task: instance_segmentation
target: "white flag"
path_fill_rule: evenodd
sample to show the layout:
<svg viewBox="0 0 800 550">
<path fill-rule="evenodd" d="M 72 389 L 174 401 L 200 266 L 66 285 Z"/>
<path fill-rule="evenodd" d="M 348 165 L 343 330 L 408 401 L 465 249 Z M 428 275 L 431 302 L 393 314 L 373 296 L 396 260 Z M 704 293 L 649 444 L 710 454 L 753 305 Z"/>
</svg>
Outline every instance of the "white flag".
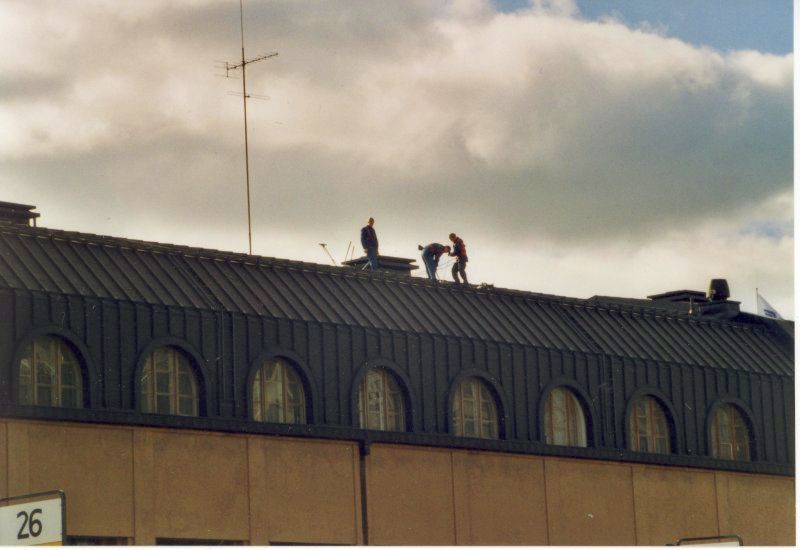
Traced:
<svg viewBox="0 0 800 550">
<path fill-rule="evenodd" d="M 783 319 L 783 317 L 778 313 L 776 309 L 769 304 L 757 291 L 757 314 L 762 316 L 767 317 L 774 319 Z"/>
</svg>

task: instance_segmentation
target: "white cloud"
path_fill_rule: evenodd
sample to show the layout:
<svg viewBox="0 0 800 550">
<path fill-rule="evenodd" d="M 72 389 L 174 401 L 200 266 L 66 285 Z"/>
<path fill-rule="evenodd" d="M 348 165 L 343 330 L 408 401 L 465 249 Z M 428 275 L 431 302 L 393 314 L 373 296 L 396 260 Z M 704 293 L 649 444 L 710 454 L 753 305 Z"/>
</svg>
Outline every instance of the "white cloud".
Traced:
<svg viewBox="0 0 800 550">
<path fill-rule="evenodd" d="M 248 67 L 248 90 L 270 99 L 249 102 L 254 218 L 266 254 L 317 260 L 319 234 L 346 247 L 368 212 L 378 217 L 383 239 L 396 255 L 413 255 L 417 242 L 443 238 L 452 230 L 463 233 L 477 254 L 470 268 L 478 278 L 528 289 L 580 295 L 658 292 L 679 283 L 697 288 L 711 274 L 750 284 L 766 278 L 785 298 L 769 296 L 777 308 L 791 296 L 790 205 L 770 202 L 790 195 L 792 176 L 792 58 L 749 51 L 722 54 L 614 20 L 585 21 L 570 1 L 532 1 L 529 9 L 498 15 L 488 1 L 435 3 L 352 1 L 346 6 L 300 1 L 246 2 L 247 56 L 278 50 L 279 56 Z M 241 81 L 215 77 L 214 61 L 240 59 L 238 2 L 88 2 L 5 2 L 0 5 L 0 29 L 8 46 L 0 65 L 0 189 L 4 199 L 37 204 L 53 226 L 240 250 L 243 207 L 241 100 L 226 93 L 240 91 Z M 753 205 L 770 205 L 780 224 L 753 215 Z M 531 275 L 542 264 L 560 273 L 558 283 Z M 102 218 L 82 203 L 87 195 L 103 207 Z"/>
</svg>

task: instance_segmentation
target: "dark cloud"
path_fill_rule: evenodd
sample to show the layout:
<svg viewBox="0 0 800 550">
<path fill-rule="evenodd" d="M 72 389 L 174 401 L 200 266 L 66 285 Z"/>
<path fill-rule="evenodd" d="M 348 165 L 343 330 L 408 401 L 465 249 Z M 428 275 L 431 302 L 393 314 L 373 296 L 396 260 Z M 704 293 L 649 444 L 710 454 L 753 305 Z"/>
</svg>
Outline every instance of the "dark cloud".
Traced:
<svg viewBox="0 0 800 550">
<path fill-rule="evenodd" d="M 713 227 L 730 227 L 733 237 L 771 243 L 789 278 L 792 270 L 782 238 L 770 229 L 791 224 L 791 205 L 779 202 L 776 227 L 747 211 L 792 191 L 792 59 L 751 52 L 724 55 L 610 21 L 601 23 L 568 17 L 570 2 L 543 3 L 546 7 L 498 16 L 485 4 L 357 1 L 346 4 L 291 1 L 245 3 L 248 57 L 276 50 L 280 56 L 249 67 L 249 91 L 269 96 L 269 100 L 249 102 L 254 230 L 265 254 L 312 260 L 323 237 L 343 250 L 367 215 L 375 215 L 387 245 L 399 254 L 454 230 L 468 234 L 485 258 L 500 266 L 499 250 L 548 250 L 551 255 L 576 253 L 593 247 L 622 262 L 643 251 L 685 242 Z M 241 100 L 226 93 L 239 90 L 242 81 L 215 77 L 214 61 L 240 59 L 238 2 L 191 2 L 85 2 L 79 9 L 60 2 L 40 4 L 33 24 L 27 3 L 11 3 L 20 19 L 11 22 L 10 53 L 0 64 L 0 126 L 13 129 L 0 136 L 1 198 L 39 205 L 48 224 L 78 230 L 243 250 L 245 214 Z M 738 242 L 728 248 L 739 255 L 749 247 Z M 677 231 L 683 235 L 667 242 L 664 235 Z M 576 270 L 580 261 L 562 263 Z"/>
</svg>

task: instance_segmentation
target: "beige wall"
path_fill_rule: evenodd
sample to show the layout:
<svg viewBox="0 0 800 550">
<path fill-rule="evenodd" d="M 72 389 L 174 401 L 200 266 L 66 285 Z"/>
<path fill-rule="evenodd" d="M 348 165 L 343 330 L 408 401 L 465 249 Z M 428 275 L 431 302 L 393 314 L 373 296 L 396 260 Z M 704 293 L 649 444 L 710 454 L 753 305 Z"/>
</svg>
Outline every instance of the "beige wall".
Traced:
<svg viewBox="0 0 800 550">
<path fill-rule="evenodd" d="M 361 461 L 357 444 L 348 442 L 67 423 L 0 420 L 0 497 L 60 488 L 66 490 L 69 535 L 125 537 L 138 544 L 153 544 L 158 537 L 241 541 L 262 545 L 276 542 L 362 544 Z M 684 537 L 737 533 L 747 545 L 794 544 L 794 478 L 574 459 L 378 444 L 374 444 L 363 458 L 369 544 L 462 545 L 575 545 L 590 544 L 663 545 Z"/>
</svg>

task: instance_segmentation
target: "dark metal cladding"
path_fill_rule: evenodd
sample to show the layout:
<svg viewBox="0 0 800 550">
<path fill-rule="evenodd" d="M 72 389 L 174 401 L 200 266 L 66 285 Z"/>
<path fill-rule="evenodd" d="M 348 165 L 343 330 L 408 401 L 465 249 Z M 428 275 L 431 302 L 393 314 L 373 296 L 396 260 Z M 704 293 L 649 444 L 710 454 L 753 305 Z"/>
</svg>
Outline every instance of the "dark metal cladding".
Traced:
<svg viewBox="0 0 800 550">
<path fill-rule="evenodd" d="M 684 300 L 699 298 L 694 290 L 654 295 L 651 300 L 608 297 L 579 299 L 503 289 L 469 287 L 391 272 L 370 273 L 356 269 L 0 223 L 0 415 L 354 439 L 362 442 L 379 441 L 619 460 L 792 475 L 794 459 L 794 348 L 793 325 L 739 312 L 737 303 L 708 314 Z M 87 365 L 88 407 L 78 410 L 19 406 L 13 393 L 16 356 L 31 335 L 50 330 L 69 336 Z M 158 341 L 181 341 L 197 355 L 206 397 L 202 418 L 166 417 L 138 412 L 135 397 L 137 367 L 147 347 Z M 249 421 L 248 386 L 254 366 L 268 354 L 283 354 L 300 364 L 307 375 L 311 424 L 291 427 Z M 404 376 L 412 427 L 408 433 L 375 433 L 357 429 L 357 407 L 353 399 L 364 367 L 377 361 Z M 455 382 L 476 372 L 492 380 L 504 414 L 504 439 L 480 442 L 452 436 L 447 403 Z M 590 449 L 561 448 L 543 443 L 542 407 L 548 390 L 564 382 L 581 391 L 590 427 Z M 626 416 L 631 397 L 649 390 L 669 405 L 676 447 L 671 456 L 629 452 Z M 753 463 L 709 459 L 708 411 L 726 399 L 746 407 L 753 427 Z"/>
<path fill-rule="evenodd" d="M 680 314 L 667 315 L 657 304 L 654 310 L 604 302 L 600 299 L 583 300 L 498 289 L 464 289 L 450 283 L 432 284 L 423 279 L 384 274 L 371 275 L 351 269 L 185 247 L 20 226 L 7 226 L 0 228 L 0 281 L 6 288 L 121 300 L 164 306 L 200 308 L 305 321 L 317 321 L 399 331 L 434 334 L 584 352 L 598 351 L 606 354 L 692 365 L 791 375 L 794 370 L 792 352 L 776 347 L 768 324 L 719 322 Z"/>
</svg>

